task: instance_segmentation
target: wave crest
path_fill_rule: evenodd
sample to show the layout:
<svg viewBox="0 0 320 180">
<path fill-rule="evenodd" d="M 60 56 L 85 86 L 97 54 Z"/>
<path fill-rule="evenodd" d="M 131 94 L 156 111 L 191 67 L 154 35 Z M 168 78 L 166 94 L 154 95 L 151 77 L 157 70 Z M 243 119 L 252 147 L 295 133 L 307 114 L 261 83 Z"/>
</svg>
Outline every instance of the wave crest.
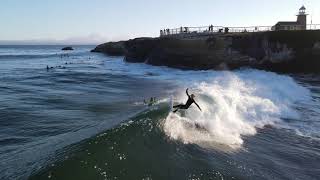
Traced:
<svg viewBox="0 0 320 180">
<path fill-rule="evenodd" d="M 307 89 L 297 84 L 292 78 L 262 71 L 253 71 L 252 70 L 237 72 L 223 72 L 215 74 L 215 76 L 209 80 L 194 84 L 192 91 L 197 95 L 196 100 L 203 110 L 201 113 L 194 105 L 189 109 L 185 111 L 181 110 L 176 114 L 170 113 L 164 121 L 163 126 L 165 132 L 171 139 L 180 140 L 184 143 L 192 143 L 205 146 L 210 146 L 225 145 L 234 148 L 239 148 L 243 143 L 243 136 L 251 136 L 256 134 L 256 128 L 261 128 L 267 125 L 278 125 L 282 121 L 281 118 L 298 118 L 299 115 L 292 106 L 296 101 L 305 100 L 310 97 L 309 92 Z M 186 96 L 183 92 L 177 95 L 177 102 L 184 102 Z"/>
</svg>

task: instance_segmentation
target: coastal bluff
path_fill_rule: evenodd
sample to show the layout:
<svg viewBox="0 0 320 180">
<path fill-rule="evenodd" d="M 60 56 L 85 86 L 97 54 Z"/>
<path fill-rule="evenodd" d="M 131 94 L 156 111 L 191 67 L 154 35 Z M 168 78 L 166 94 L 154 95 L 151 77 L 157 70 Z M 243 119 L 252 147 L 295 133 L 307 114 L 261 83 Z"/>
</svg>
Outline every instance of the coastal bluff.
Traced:
<svg viewBox="0 0 320 180">
<path fill-rule="evenodd" d="M 110 42 L 98 45 L 96 48 L 90 51 L 92 52 L 104 53 L 111 56 L 120 56 L 124 55 L 125 50 L 124 47 L 124 41 L 121 41 L 117 42 Z"/>
<path fill-rule="evenodd" d="M 278 31 L 256 32 L 230 33 L 219 33 L 206 36 L 198 36 L 176 37 L 142 38 L 138 38 L 126 41 L 115 42 L 111 42 L 99 45 L 92 51 L 114 56 L 124 56 L 124 61 L 135 63 L 145 63 L 158 66 L 165 66 L 182 69 L 205 70 L 211 69 L 218 70 L 236 69 L 244 67 L 249 67 L 271 71 L 291 73 L 291 72 L 304 73 L 320 72 L 320 30 L 306 31 Z"/>
</svg>

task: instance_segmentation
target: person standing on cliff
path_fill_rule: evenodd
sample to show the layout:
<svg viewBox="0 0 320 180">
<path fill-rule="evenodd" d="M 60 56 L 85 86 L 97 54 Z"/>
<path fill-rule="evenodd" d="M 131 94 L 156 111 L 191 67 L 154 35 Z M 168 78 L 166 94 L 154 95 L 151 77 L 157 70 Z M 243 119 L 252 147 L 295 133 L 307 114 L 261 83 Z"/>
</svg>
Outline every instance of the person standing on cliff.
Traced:
<svg viewBox="0 0 320 180">
<path fill-rule="evenodd" d="M 194 97 L 195 99 L 195 95 L 193 94 L 189 95 L 188 91 L 188 87 L 186 90 L 186 95 L 187 93 L 188 98 L 187 102 L 185 104 L 181 104 L 173 106 L 173 108 L 178 108 L 173 111 L 175 113 L 180 109 L 188 109 L 193 103 L 198 107 L 200 111 L 202 111 L 199 105 L 195 102 Z"/>
</svg>

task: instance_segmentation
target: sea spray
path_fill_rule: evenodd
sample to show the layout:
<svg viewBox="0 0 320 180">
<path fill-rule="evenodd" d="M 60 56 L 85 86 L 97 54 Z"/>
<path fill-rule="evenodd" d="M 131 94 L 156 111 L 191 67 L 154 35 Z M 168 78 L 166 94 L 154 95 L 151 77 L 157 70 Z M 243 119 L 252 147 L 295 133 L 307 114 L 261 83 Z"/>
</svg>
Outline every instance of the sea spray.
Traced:
<svg viewBox="0 0 320 180">
<path fill-rule="evenodd" d="M 195 81 L 190 91 L 196 94 L 195 99 L 202 108 L 202 113 L 194 106 L 187 110 L 181 110 L 177 113 L 170 113 L 163 123 L 163 127 L 166 134 L 171 138 L 175 140 L 179 140 L 185 143 L 191 143 L 208 146 L 208 145 L 215 146 L 219 144 L 227 145 L 232 148 L 239 148 L 243 143 L 243 136 L 251 136 L 256 134 L 256 128 L 262 128 L 266 125 L 281 126 L 282 118 L 298 118 L 299 114 L 294 110 L 294 103 L 299 101 L 308 100 L 310 96 L 308 90 L 299 85 L 290 77 L 262 71 L 248 70 L 236 72 L 218 72 L 204 81 Z M 176 97 L 177 102 L 182 103 L 187 99 L 183 89 Z"/>
</svg>

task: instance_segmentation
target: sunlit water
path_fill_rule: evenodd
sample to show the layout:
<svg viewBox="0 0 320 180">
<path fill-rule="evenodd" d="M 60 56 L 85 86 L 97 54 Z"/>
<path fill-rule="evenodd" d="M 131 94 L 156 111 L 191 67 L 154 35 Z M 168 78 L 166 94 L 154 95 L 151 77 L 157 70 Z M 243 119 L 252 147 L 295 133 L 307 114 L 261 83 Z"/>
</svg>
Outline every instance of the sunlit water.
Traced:
<svg viewBox="0 0 320 180">
<path fill-rule="evenodd" d="M 112 57 L 88 52 L 94 47 L 86 46 L 77 46 L 73 52 L 62 52 L 60 46 L 0 46 L 0 159 L 0 179 L 171 179 L 318 179 L 320 175 L 319 163 L 320 159 L 320 76 L 312 74 L 304 75 L 281 75 L 269 72 L 247 69 L 235 71 L 185 71 L 162 67 L 155 67 L 143 64 L 124 63 L 121 57 Z M 201 113 L 194 105 L 189 109 L 171 113 L 169 105 L 172 98 L 174 104 L 186 102 L 186 88 L 196 95 L 196 100 L 203 110 Z M 143 101 L 155 96 L 158 101 L 154 106 L 146 106 Z"/>
</svg>

